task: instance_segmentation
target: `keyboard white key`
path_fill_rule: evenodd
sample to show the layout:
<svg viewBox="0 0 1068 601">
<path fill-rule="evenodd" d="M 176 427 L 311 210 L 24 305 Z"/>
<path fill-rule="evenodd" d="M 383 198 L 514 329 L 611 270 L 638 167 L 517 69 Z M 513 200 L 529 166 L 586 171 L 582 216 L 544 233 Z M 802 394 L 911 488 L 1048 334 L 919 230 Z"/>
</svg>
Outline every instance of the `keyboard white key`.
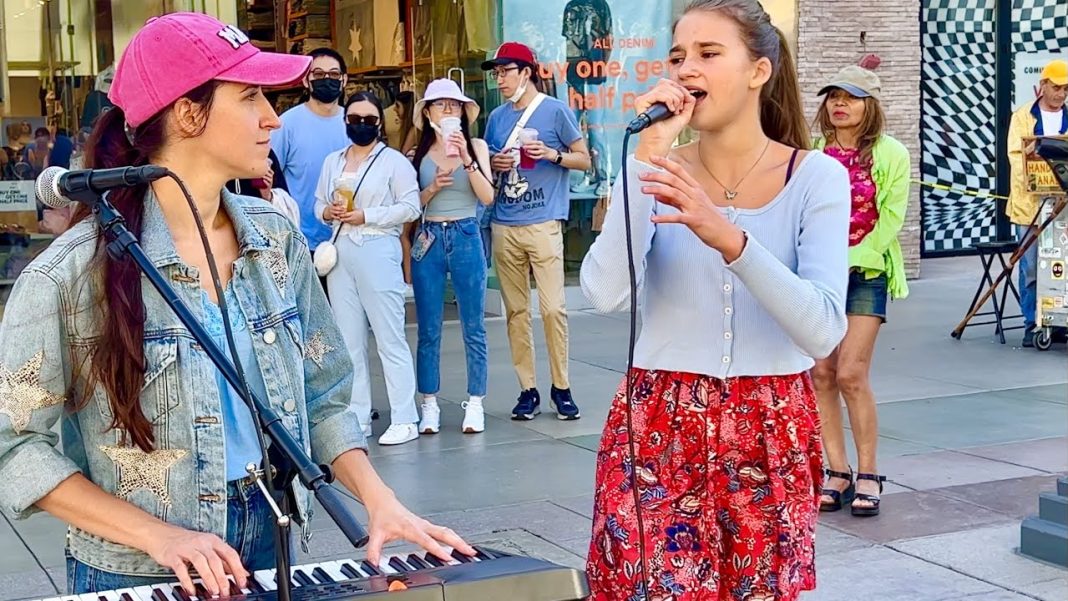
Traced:
<svg viewBox="0 0 1068 601">
<path fill-rule="evenodd" d="M 153 595 L 153 591 L 158 587 L 148 586 L 134 587 L 134 598 L 140 601 L 156 601 Z"/>
<path fill-rule="evenodd" d="M 318 566 L 332 578 L 333 578 L 335 582 L 343 582 L 351 579 L 343 573 L 340 568 L 342 562 L 338 561 L 330 561 Z"/>
<path fill-rule="evenodd" d="M 258 584 L 266 591 L 275 591 L 277 588 L 277 584 L 275 580 L 276 570 L 274 569 L 267 570 L 261 570 L 256 572 L 254 576 Z"/>
</svg>

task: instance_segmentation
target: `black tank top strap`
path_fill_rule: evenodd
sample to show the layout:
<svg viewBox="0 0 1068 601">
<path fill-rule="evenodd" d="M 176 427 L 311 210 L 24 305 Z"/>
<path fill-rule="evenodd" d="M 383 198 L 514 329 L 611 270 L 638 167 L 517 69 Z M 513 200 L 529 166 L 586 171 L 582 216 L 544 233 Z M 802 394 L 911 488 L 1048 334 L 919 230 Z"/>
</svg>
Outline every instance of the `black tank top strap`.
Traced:
<svg viewBox="0 0 1068 601">
<path fill-rule="evenodd" d="M 799 149 L 794 149 L 791 156 L 788 166 L 788 169 L 786 175 L 786 183 L 788 184 L 793 174 L 795 166 L 795 162 L 799 152 Z"/>
</svg>

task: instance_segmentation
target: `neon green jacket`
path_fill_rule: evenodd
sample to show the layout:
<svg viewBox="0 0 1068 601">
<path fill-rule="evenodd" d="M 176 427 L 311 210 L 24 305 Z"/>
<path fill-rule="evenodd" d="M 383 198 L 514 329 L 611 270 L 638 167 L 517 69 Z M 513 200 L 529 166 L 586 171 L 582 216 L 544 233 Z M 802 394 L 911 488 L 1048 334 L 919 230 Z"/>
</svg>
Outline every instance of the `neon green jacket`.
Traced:
<svg viewBox="0 0 1068 601">
<path fill-rule="evenodd" d="M 898 239 L 898 235 L 903 226 L 908 206 L 910 189 L 910 154 L 907 148 L 891 136 L 883 135 L 875 144 L 872 154 L 873 159 L 872 176 L 876 186 L 876 200 L 879 216 L 874 229 L 859 243 L 849 249 L 849 267 L 861 269 L 869 279 L 886 273 L 888 282 L 888 291 L 892 299 L 904 299 L 908 294 L 903 255 Z M 827 142 L 820 136 L 814 142 L 814 148 L 822 152 Z"/>
</svg>

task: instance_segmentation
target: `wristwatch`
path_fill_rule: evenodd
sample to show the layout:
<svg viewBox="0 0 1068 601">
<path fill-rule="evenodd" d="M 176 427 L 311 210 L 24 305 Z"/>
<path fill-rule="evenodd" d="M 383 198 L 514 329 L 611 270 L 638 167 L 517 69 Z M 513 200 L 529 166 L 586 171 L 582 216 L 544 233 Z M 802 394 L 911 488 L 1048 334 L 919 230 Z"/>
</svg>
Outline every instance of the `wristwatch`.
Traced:
<svg viewBox="0 0 1068 601">
<path fill-rule="evenodd" d="M 563 153 L 559 151 L 557 151 L 557 156 L 553 163 L 557 165 L 561 165 L 562 163 L 563 157 Z"/>
<path fill-rule="evenodd" d="M 477 164 L 474 160 L 471 163 L 463 166 L 465 171 L 468 172 L 474 172 L 477 168 Z"/>
</svg>

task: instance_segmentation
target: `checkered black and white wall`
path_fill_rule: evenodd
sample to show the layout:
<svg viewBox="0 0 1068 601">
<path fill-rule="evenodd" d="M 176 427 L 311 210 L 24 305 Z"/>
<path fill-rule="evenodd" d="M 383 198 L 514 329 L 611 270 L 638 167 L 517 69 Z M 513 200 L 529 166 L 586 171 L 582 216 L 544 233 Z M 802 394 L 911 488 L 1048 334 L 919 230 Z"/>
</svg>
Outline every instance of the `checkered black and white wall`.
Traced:
<svg viewBox="0 0 1068 601">
<path fill-rule="evenodd" d="M 923 0 L 921 35 L 923 47 L 921 90 L 922 100 L 921 132 L 922 158 L 921 172 L 924 180 L 954 187 L 990 191 L 995 190 L 995 0 Z M 921 198 L 923 213 L 923 249 L 925 253 L 960 250 L 995 237 L 995 206 L 993 201 L 931 188 L 923 188 Z"/>
<path fill-rule="evenodd" d="M 995 34 L 996 0 L 923 0 L 921 15 L 922 62 L 921 173 L 925 181 L 974 190 L 992 191 L 996 188 L 995 87 Z M 964 250 L 975 244 L 995 239 L 996 206 L 993 200 L 924 187 L 921 198 L 923 213 L 923 249 L 925 254 Z M 1055 52 L 1068 49 L 1068 3 L 1064 0 L 1012 0 L 1012 53 Z"/>
</svg>

